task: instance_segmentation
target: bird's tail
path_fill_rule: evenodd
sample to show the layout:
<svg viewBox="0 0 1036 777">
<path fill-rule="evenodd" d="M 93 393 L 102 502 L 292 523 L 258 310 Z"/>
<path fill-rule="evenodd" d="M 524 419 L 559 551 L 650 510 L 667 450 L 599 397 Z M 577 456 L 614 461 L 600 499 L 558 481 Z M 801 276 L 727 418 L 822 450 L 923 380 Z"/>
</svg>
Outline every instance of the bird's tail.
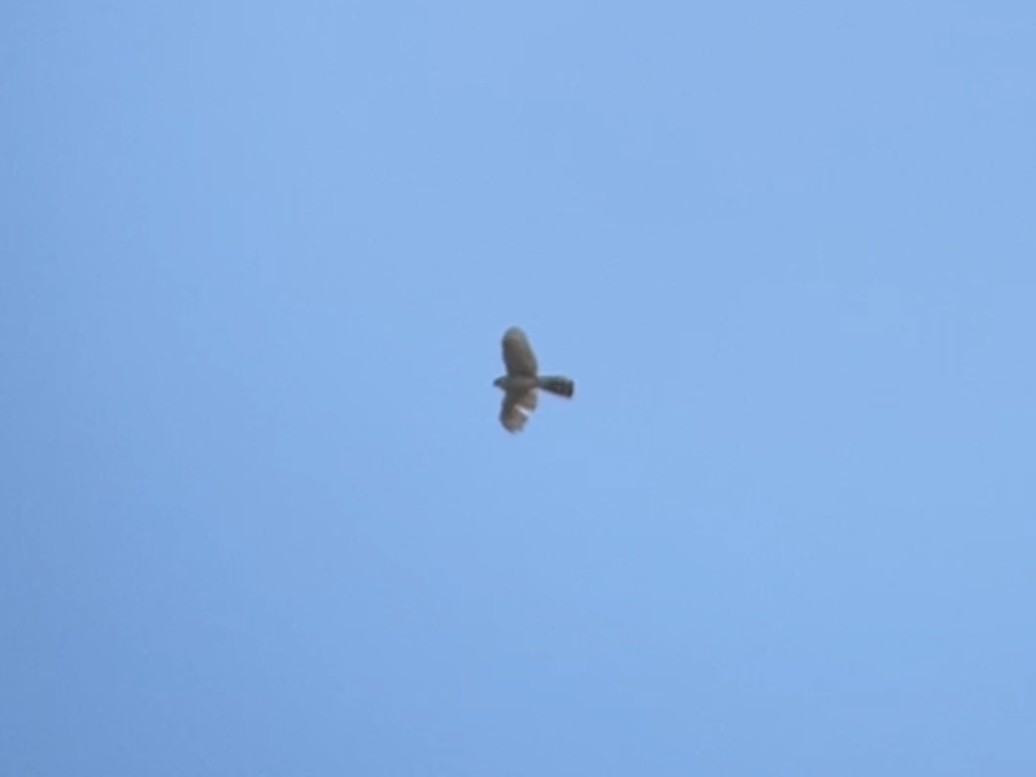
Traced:
<svg viewBox="0 0 1036 777">
<path fill-rule="evenodd" d="M 570 399 L 574 393 L 574 381 L 564 376 L 541 376 L 539 379 L 539 388 Z"/>
</svg>

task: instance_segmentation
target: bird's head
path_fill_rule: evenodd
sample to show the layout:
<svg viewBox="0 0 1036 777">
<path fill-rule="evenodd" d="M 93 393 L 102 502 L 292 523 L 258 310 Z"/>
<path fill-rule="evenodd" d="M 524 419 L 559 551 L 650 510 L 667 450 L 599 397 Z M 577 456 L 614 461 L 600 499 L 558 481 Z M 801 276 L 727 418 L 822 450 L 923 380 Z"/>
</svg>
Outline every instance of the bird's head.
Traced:
<svg viewBox="0 0 1036 777">
<path fill-rule="evenodd" d="M 502 376 L 495 379 L 494 378 L 493 385 L 499 388 L 504 389 L 504 383 L 506 379 L 506 376 Z"/>
</svg>

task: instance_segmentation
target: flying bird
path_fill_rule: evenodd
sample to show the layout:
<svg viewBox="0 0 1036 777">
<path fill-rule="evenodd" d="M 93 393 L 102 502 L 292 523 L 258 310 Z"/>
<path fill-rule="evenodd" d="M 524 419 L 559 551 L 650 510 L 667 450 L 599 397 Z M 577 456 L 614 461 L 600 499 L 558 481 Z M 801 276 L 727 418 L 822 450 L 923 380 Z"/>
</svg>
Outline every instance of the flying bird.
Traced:
<svg viewBox="0 0 1036 777">
<path fill-rule="evenodd" d="M 505 391 L 500 414 L 500 422 L 510 433 L 522 431 L 530 413 L 537 407 L 537 388 L 571 399 L 574 392 L 574 381 L 567 377 L 555 375 L 549 376 L 539 376 L 536 357 L 524 332 L 519 327 L 511 327 L 504 334 L 502 342 L 503 359 L 508 373 L 494 380 L 494 385 Z"/>
</svg>

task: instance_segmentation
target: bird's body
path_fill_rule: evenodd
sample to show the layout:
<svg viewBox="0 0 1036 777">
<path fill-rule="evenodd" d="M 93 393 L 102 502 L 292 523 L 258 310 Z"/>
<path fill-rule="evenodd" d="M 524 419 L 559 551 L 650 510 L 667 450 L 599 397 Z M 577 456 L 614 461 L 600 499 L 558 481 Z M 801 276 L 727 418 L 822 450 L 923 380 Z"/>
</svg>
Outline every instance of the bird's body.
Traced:
<svg viewBox="0 0 1036 777">
<path fill-rule="evenodd" d="M 494 380 L 494 385 L 505 392 L 500 415 L 500 420 L 505 429 L 511 432 L 521 431 L 528 419 L 528 415 L 537 405 L 537 391 L 541 389 L 568 398 L 574 395 L 574 383 L 570 378 L 558 375 L 540 376 L 535 355 L 524 332 L 519 327 L 511 327 L 505 332 L 502 343 L 503 353 L 507 374 Z"/>
</svg>

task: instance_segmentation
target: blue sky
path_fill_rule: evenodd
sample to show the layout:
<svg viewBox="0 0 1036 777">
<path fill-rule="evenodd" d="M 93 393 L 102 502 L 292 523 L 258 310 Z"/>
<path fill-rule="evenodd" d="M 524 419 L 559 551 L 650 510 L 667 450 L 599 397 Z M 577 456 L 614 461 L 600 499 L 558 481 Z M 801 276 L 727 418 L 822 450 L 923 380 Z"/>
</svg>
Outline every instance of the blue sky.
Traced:
<svg viewBox="0 0 1036 777">
<path fill-rule="evenodd" d="M 6 426 L 0 446 L 0 773 L 7 775 L 998 775 L 1036 774 L 1036 497 L 1033 489 L 1036 379 L 1036 6 L 1029 2 L 713 3 L 137 3 L 9 2 L 0 13 L 0 258 L 0 401 Z M 546 397 L 522 436 L 498 426 L 499 335 L 512 323 L 526 327 L 544 367 L 576 378 L 574 401 Z"/>
</svg>

